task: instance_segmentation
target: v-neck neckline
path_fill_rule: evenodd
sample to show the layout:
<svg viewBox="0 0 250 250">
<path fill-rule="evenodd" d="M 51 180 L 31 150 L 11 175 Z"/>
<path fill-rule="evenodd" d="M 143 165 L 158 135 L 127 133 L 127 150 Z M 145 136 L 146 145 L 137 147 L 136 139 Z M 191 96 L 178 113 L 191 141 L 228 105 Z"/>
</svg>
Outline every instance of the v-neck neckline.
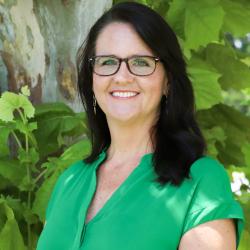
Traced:
<svg viewBox="0 0 250 250">
<path fill-rule="evenodd" d="M 103 205 L 93 217 L 86 223 L 86 219 L 88 210 L 90 205 L 91 205 L 93 199 L 97 188 L 97 171 L 98 169 L 106 158 L 107 156 L 107 148 L 105 148 L 100 154 L 94 168 L 93 175 L 94 173 L 94 190 L 92 194 L 92 196 L 88 204 L 85 215 L 84 222 L 84 226 L 87 227 L 94 222 L 100 217 L 101 217 L 105 210 L 109 210 L 110 207 L 115 199 L 119 194 L 124 186 L 126 186 L 129 182 L 130 180 L 141 167 L 142 166 L 151 166 L 151 164 L 145 164 L 144 162 L 152 159 L 152 154 L 154 153 L 148 153 L 143 155 L 140 160 L 139 163 L 124 180 L 112 193 L 111 195 L 106 201 Z"/>
</svg>

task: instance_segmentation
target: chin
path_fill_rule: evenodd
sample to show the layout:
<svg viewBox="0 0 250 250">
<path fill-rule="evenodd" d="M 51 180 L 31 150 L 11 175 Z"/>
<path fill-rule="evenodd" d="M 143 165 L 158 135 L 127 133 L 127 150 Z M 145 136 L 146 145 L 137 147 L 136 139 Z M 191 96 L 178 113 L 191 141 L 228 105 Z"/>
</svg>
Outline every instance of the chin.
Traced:
<svg viewBox="0 0 250 250">
<path fill-rule="evenodd" d="M 135 114 L 120 112 L 116 112 L 115 114 L 113 113 L 108 115 L 108 118 L 112 120 L 115 120 L 119 122 L 126 123 L 130 123 L 134 121 L 138 118 L 138 113 L 137 115 Z"/>
</svg>

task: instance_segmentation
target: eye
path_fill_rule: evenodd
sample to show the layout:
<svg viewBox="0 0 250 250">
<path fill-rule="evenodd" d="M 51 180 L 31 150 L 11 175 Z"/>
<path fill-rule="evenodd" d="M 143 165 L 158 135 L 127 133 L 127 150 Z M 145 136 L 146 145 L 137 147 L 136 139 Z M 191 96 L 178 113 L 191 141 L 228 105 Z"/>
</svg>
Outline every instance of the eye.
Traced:
<svg viewBox="0 0 250 250">
<path fill-rule="evenodd" d="M 116 59 L 112 58 L 99 58 L 96 63 L 101 66 L 107 66 L 112 65 L 110 66 L 117 65 L 117 63 L 118 63 Z"/>
<path fill-rule="evenodd" d="M 132 65 L 135 66 L 144 66 L 149 67 L 150 65 L 147 59 L 145 58 L 133 58 L 132 61 Z"/>
</svg>

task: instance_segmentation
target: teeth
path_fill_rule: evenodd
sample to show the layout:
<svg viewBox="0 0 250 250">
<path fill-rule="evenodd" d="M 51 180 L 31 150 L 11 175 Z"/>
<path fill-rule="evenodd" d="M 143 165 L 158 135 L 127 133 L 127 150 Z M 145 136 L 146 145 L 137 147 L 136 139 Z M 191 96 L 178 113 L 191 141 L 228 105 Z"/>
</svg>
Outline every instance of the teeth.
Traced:
<svg viewBox="0 0 250 250">
<path fill-rule="evenodd" d="M 137 93 L 133 92 L 112 92 L 113 97 L 114 96 L 123 97 L 129 97 L 137 95 Z"/>
</svg>

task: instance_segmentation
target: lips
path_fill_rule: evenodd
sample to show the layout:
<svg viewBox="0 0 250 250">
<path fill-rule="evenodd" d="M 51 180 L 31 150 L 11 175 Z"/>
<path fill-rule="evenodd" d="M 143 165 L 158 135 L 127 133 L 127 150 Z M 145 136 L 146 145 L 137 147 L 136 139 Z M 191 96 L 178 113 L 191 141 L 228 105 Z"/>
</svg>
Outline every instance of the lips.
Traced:
<svg viewBox="0 0 250 250">
<path fill-rule="evenodd" d="M 114 90 L 109 93 L 113 96 L 111 97 L 120 98 L 132 98 L 140 94 L 139 93 L 139 92 L 131 90 Z"/>
<path fill-rule="evenodd" d="M 119 90 L 114 91 L 110 92 L 111 95 L 116 98 L 131 98 L 137 96 L 139 93 L 138 92 L 126 90 L 125 92 L 125 90 L 121 91 Z"/>
</svg>

